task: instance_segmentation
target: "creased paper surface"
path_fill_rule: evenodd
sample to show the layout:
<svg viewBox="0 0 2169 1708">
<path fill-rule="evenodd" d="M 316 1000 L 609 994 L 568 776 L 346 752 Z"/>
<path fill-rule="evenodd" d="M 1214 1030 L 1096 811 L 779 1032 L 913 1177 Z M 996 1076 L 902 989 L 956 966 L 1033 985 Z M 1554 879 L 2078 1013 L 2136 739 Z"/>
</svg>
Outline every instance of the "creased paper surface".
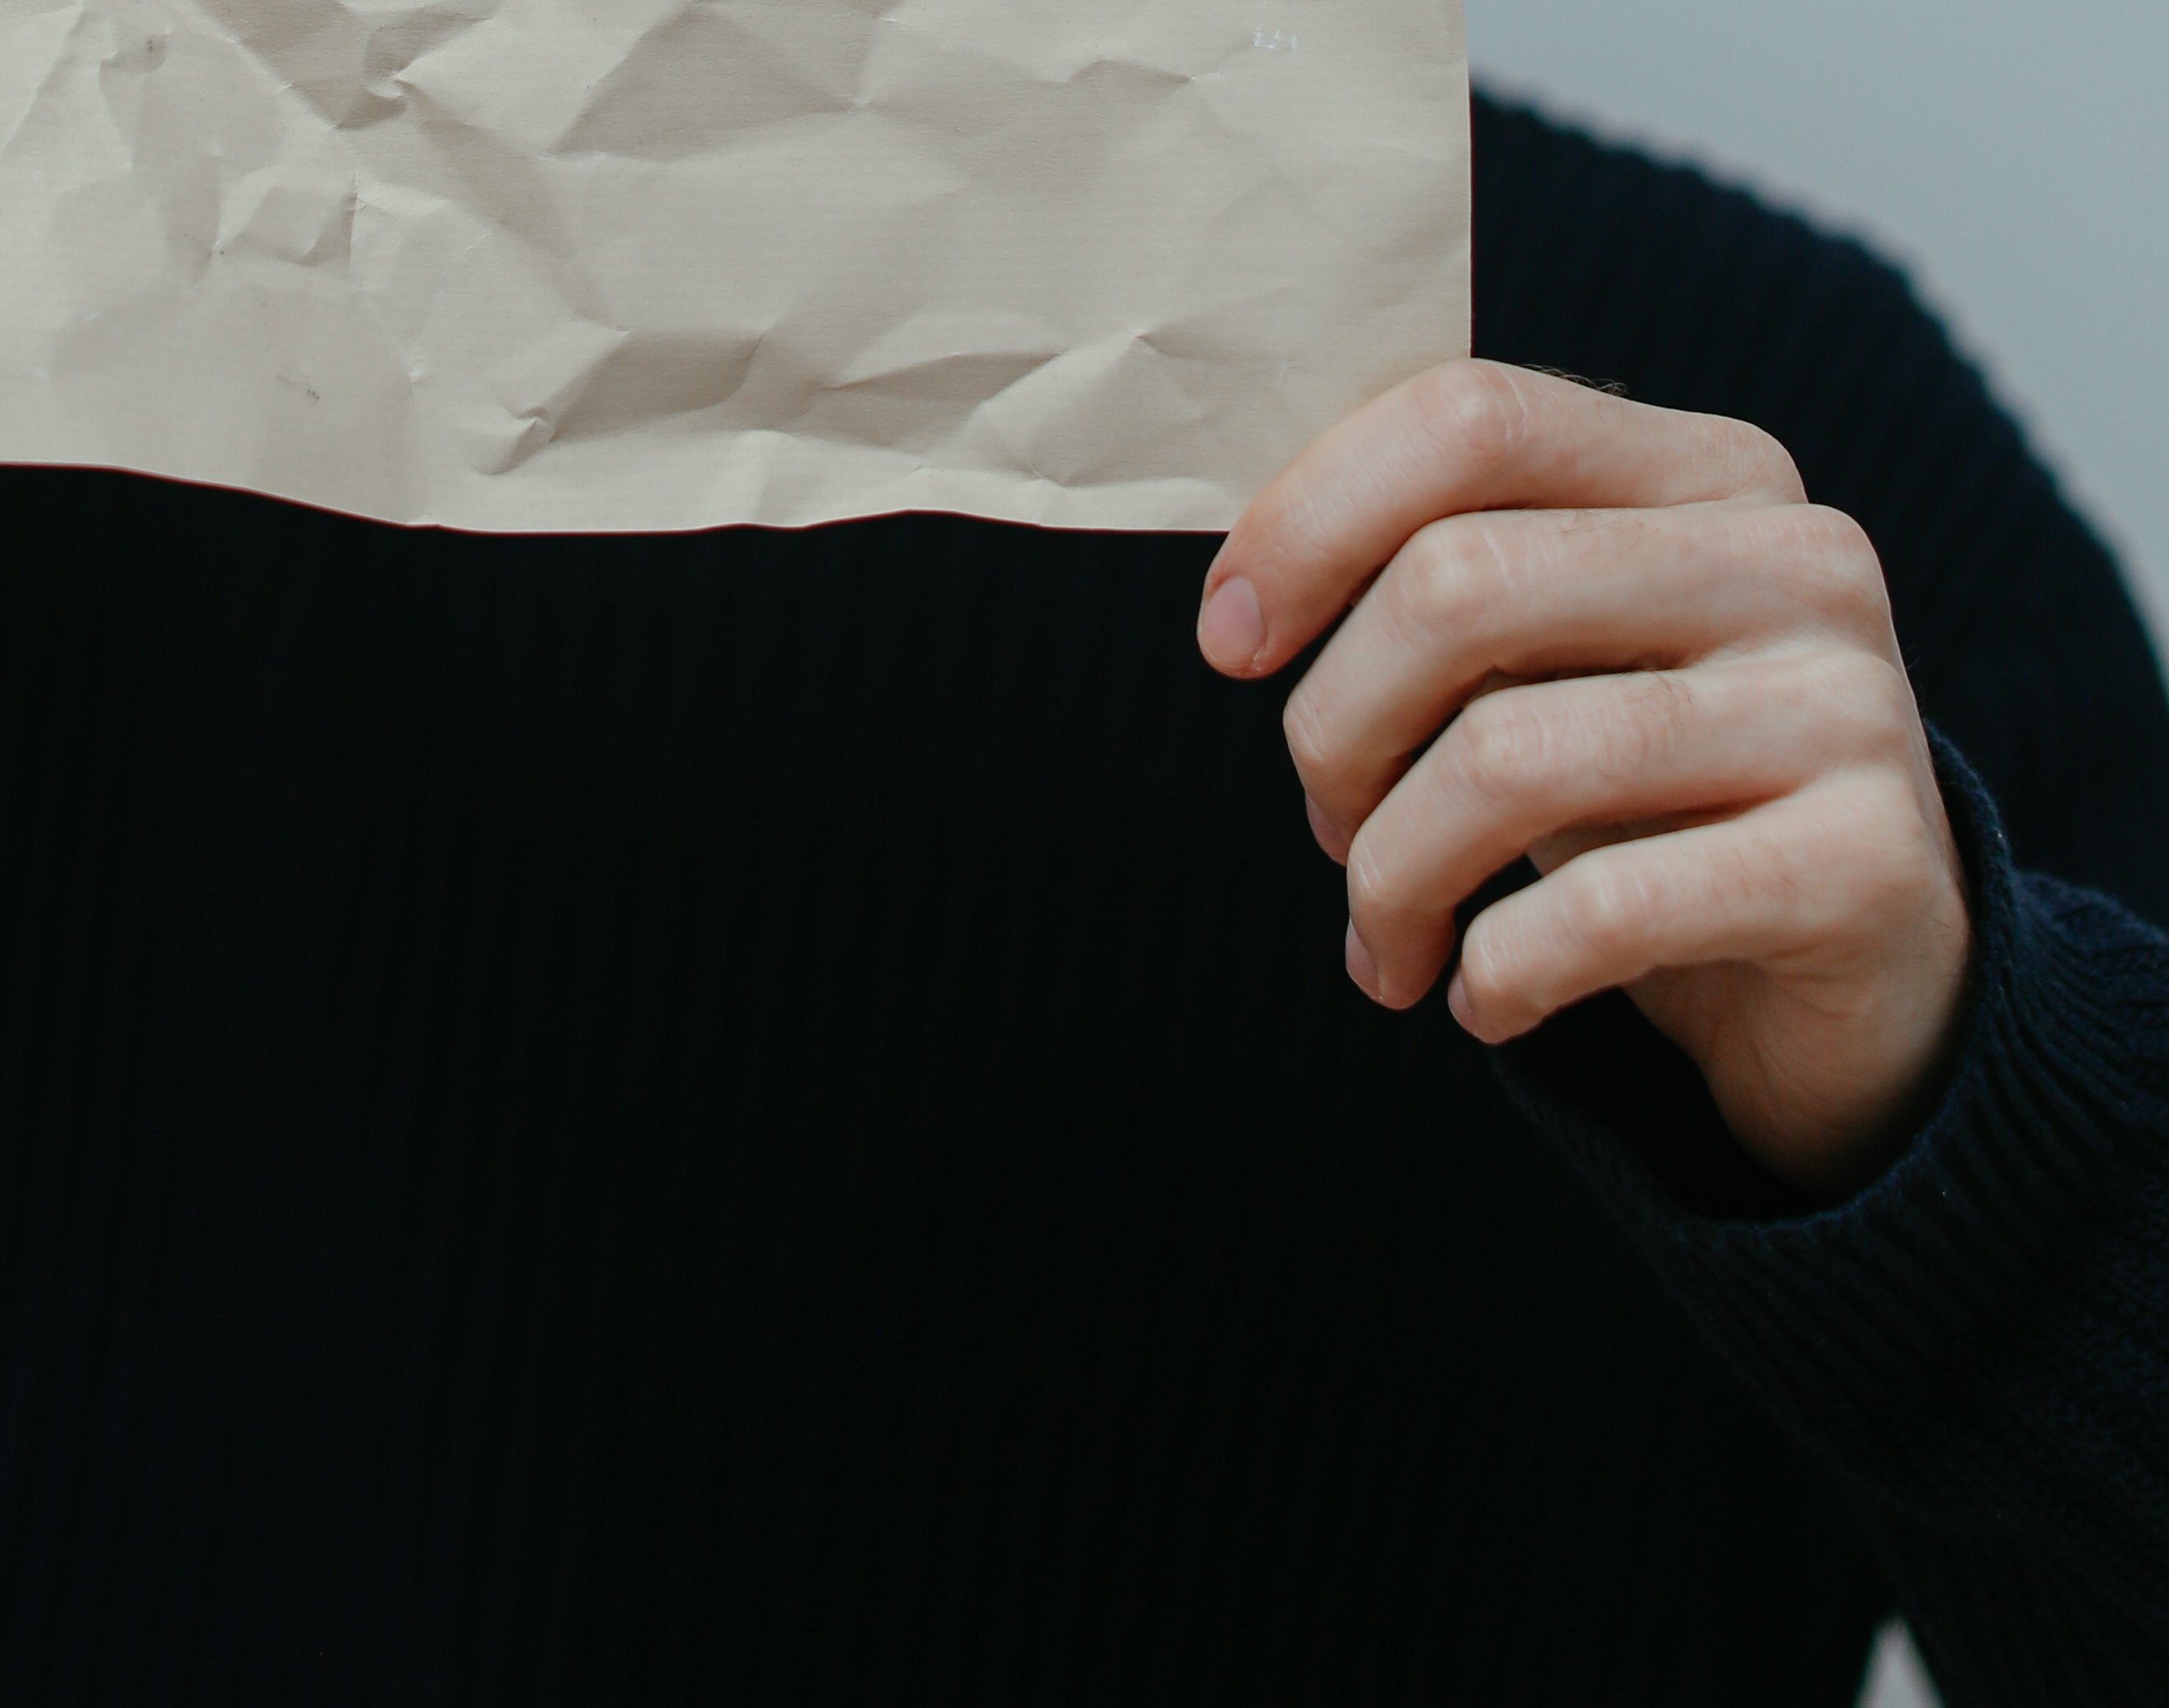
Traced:
<svg viewBox="0 0 2169 1708">
<path fill-rule="evenodd" d="M 270 494 L 390 520 L 504 531 L 656 530 L 750 522 L 790 526 L 915 509 L 1084 528 L 1220 529 L 1302 446 L 1372 395 L 1468 347 L 1468 90 L 1460 0 L 0 0 L 0 461 L 111 465 Z"/>
</svg>

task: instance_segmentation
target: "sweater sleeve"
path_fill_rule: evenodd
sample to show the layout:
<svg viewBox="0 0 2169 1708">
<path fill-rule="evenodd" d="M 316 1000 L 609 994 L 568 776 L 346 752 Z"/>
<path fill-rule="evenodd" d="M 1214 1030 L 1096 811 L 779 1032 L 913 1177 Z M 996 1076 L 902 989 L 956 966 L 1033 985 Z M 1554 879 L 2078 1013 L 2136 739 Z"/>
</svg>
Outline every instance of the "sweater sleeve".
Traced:
<svg viewBox="0 0 2169 1708">
<path fill-rule="evenodd" d="M 1509 1094 L 1596 1186 L 1692 1316 L 1783 1425 L 1833 1466 L 1852 1492 L 1948 1703 L 2159 1702 L 2169 1675 L 2169 939 L 2105 894 L 2017 867 L 1995 803 L 1968 761 L 1933 725 L 1930 738 L 1972 891 L 1977 942 L 1957 1062 L 1937 1107 L 1891 1168 L 1845 1204 L 1815 1210 L 1743 1196 L 1742 1179 L 1694 1165 L 1698 1148 L 1724 1142 L 1713 1107 L 1680 1057 L 1617 995 L 1588 1004 L 1494 1054 Z"/>
<path fill-rule="evenodd" d="M 1864 248 L 1702 180 L 1480 108 L 1479 166 L 1516 193 L 1478 194 L 1478 250 L 1492 270 L 1478 330 L 1485 354 L 1623 381 L 1639 398 L 1756 420 L 1793 451 L 1811 495 L 1857 517 L 1876 542 L 1972 891 L 1976 943 L 1958 1059 L 1934 1109 L 1890 1169 L 1847 1202 L 1826 1209 L 1790 1198 L 1729 1137 L 1694 1066 L 1616 992 L 1582 1004 L 1492 1056 L 1509 1094 L 1586 1177 L 1714 1348 L 1845 1489 L 1949 1705 L 2169 1702 L 2169 944 L 2153 927 L 2169 928 L 2169 700 L 2117 567 L 1902 274 Z M 1465 905 L 1469 913 L 1534 875 L 1523 862 Z"/>
</svg>

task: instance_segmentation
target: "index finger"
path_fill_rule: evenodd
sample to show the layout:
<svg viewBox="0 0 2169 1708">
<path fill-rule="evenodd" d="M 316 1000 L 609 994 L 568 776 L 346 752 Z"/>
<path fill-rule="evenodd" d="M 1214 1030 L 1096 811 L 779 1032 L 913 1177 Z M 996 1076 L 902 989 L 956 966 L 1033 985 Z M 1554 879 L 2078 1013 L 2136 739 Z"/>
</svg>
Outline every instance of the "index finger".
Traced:
<svg viewBox="0 0 2169 1708">
<path fill-rule="evenodd" d="M 1436 366 L 1388 391 L 1320 436 L 1261 490 L 1240 515 L 1207 572 L 1201 608 L 1198 640 L 1210 662 L 1229 675 L 1259 675 L 1277 670 L 1349 606 L 1366 583 L 1420 527 L 1446 516 L 1479 510 L 1543 507 L 1628 509 L 1758 498 L 1791 504 L 1806 497 L 1791 457 L 1772 435 L 1740 421 L 1642 404 L 1560 378 L 1486 360 L 1466 360 Z"/>
</svg>

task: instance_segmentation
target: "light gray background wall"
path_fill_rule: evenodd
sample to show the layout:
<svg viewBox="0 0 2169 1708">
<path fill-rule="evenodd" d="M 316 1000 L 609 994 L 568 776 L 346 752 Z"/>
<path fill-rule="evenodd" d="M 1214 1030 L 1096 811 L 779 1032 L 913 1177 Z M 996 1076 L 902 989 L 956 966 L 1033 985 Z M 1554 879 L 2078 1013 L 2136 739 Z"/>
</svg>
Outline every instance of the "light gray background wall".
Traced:
<svg viewBox="0 0 2169 1708">
<path fill-rule="evenodd" d="M 1466 0 L 1477 75 L 1601 130 L 1719 169 L 1868 239 L 1909 268 L 2124 561 L 2161 647 L 2169 638 L 2169 107 L 2161 82 L 2169 56 L 2169 7 L 2153 0 Z"/>
<path fill-rule="evenodd" d="M 1479 77 L 1610 135 L 1706 165 L 1869 240 L 1909 269 L 2090 516 L 2120 552 L 2158 644 L 2169 649 L 2169 107 L 2160 84 L 2169 56 L 2169 7 L 2151 0 L 1815 0 L 1797 5 L 1755 0 L 1467 0 L 1472 53 Z M 1895 1631 L 1880 1647 L 1867 1700 L 1877 1708 L 1913 1708 L 1932 1699 L 1910 1646 Z"/>
</svg>

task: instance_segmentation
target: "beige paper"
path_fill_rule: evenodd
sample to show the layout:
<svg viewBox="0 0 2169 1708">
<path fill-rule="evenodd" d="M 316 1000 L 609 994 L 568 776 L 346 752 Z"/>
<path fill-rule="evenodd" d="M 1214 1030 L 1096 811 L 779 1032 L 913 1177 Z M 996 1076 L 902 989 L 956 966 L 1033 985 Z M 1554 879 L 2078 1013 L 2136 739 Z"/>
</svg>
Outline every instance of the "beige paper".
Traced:
<svg viewBox="0 0 2169 1708">
<path fill-rule="evenodd" d="M 1093 528 L 1220 529 L 1303 445 L 1372 395 L 1468 347 L 1468 97 L 1460 0 L 0 0 L 0 461 L 110 465 L 267 493 L 390 520 L 499 531 L 673 530 L 742 521 L 793 526 L 914 509 Z"/>
</svg>

